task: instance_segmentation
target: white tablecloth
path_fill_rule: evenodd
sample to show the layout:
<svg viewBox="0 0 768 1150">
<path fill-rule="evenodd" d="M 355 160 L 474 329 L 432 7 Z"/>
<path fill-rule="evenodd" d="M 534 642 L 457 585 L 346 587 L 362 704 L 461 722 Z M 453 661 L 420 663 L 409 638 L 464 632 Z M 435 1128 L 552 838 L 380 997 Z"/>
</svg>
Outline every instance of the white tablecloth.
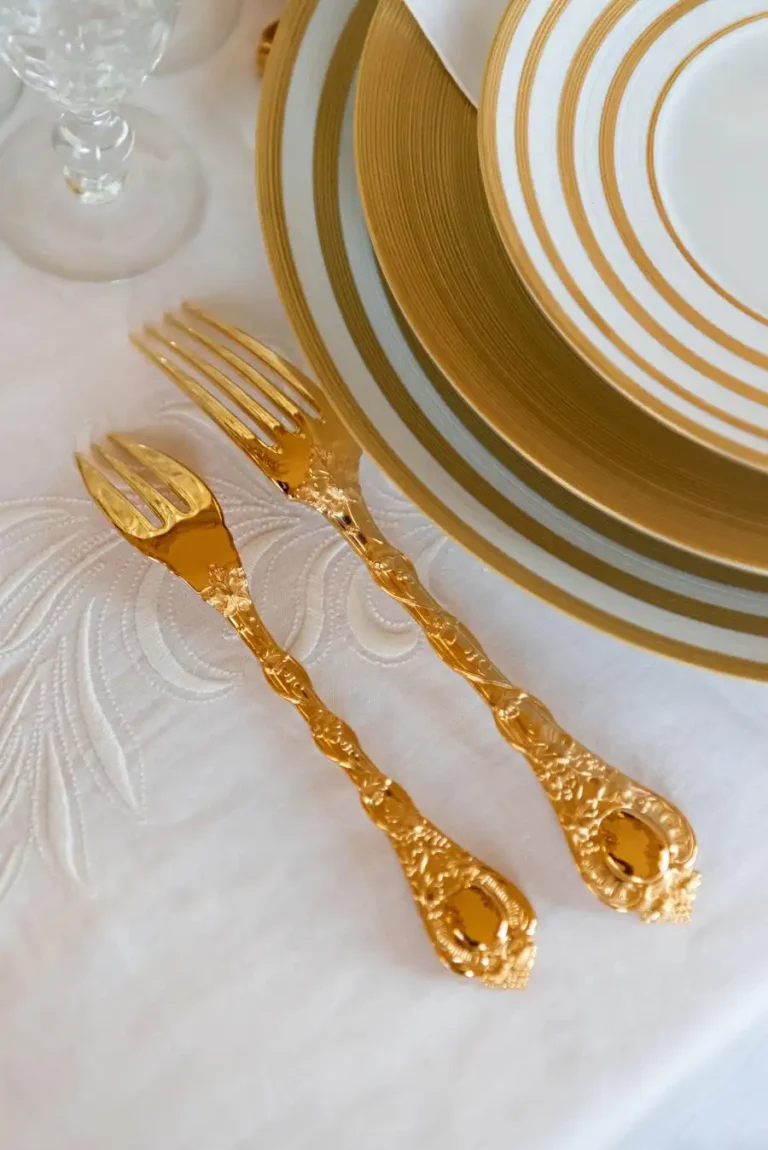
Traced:
<svg viewBox="0 0 768 1150">
<path fill-rule="evenodd" d="M 500 741 L 480 702 L 434 658 L 410 621 L 372 589 L 355 559 L 318 518 L 283 501 L 126 342 L 128 329 L 188 295 L 207 300 L 295 356 L 299 354 L 267 265 L 255 207 L 252 154 L 257 95 L 251 57 L 261 26 L 277 14 L 277 3 L 249 0 L 237 36 L 201 70 L 148 82 L 139 100 L 168 114 L 195 142 L 207 171 L 210 201 L 203 231 L 179 257 L 143 279 L 109 287 L 65 284 L 0 255 L 0 875 L 0 1147 L 4 1150 L 380 1150 L 672 1148 L 755 1150 L 768 1142 L 765 1023 L 768 1006 L 765 813 L 768 809 L 768 689 L 668 662 L 587 629 L 510 585 L 449 542 L 367 466 L 364 482 L 374 508 L 449 607 L 464 616 L 507 672 L 543 697 L 573 733 L 617 765 L 676 799 L 699 832 L 704 883 L 689 927 L 649 927 L 603 909 L 581 885 L 553 817 L 526 765 Z M 201 469 L 217 491 L 244 553 L 258 602 L 278 637 L 305 661 L 324 696 L 354 725 L 374 759 L 406 784 L 425 811 L 450 834 L 521 884 L 539 912 L 539 959 L 526 992 L 503 995 L 459 982 L 440 968 L 425 940 L 389 846 L 365 818 L 348 783 L 316 751 L 299 718 L 269 691 L 250 655 L 190 591 L 117 540 L 85 497 L 71 462 L 72 449 L 111 428 L 142 430 Z M 26 93 L 12 123 L 31 113 L 35 99 Z"/>
</svg>

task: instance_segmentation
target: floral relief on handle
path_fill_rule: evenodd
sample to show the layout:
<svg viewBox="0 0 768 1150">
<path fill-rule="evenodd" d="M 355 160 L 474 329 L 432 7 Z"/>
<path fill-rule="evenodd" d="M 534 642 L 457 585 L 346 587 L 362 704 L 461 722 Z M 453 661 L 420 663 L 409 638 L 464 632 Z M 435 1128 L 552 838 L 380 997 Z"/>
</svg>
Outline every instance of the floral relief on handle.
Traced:
<svg viewBox="0 0 768 1150">
<path fill-rule="evenodd" d="M 473 686 L 490 708 L 502 737 L 526 758 L 546 792 L 585 884 L 605 903 L 618 911 L 636 911 L 644 921 L 687 921 L 691 915 L 700 877 L 694 866 L 698 846 L 690 824 L 674 804 L 605 763 L 567 734 L 541 702 L 510 682 L 486 654 L 477 639 L 458 619 L 444 609 L 422 584 L 412 562 L 384 539 L 364 500 L 354 464 L 339 463 L 333 453 L 316 449 L 307 481 L 293 496 L 318 510 L 336 527 L 365 563 L 376 585 L 406 608 L 442 661 Z"/>
<path fill-rule="evenodd" d="M 425 929 L 440 960 L 453 972 L 495 988 L 518 989 L 525 986 L 535 958 L 535 915 L 528 901 L 513 884 L 448 838 L 420 812 L 404 789 L 375 766 L 364 752 L 353 730 L 326 707 L 315 691 L 305 669 L 276 643 L 254 609 L 242 567 L 212 567 L 203 598 L 228 620 L 261 663 L 264 676 L 274 691 L 296 708 L 308 724 L 319 750 L 343 769 L 358 790 L 363 808 L 375 825 L 385 833 L 400 862 Z"/>
</svg>

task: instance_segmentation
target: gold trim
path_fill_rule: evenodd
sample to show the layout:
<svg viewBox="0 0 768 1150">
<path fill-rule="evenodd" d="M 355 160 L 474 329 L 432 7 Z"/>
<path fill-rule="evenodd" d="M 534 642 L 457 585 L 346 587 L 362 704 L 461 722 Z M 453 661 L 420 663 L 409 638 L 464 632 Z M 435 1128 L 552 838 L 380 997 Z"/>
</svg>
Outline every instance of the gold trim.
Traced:
<svg viewBox="0 0 768 1150">
<path fill-rule="evenodd" d="M 501 22 L 487 63 L 479 120 L 480 156 L 488 201 L 511 260 L 544 313 L 570 345 L 610 383 L 639 406 L 653 412 L 657 418 L 692 439 L 761 469 L 768 467 L 768 453 L 743 445 L 694 421 L 650 393 L 597 348 L 551 294 L 530 257 L 515 224 L 502 185 L 495 133 L 499 90 L 505 59 L 528 0 L 512 0 Z M 564 263 L 548 231 L 535 192 L 529 156 L 529 107 L 535 74 L 547 40 L 571 0 L 555 0 L 538 27 L 527 55 L 519 87 L 515 120 L 518 173 L 530 219 L 549 262 L 582 312 L 615 347 L 640 369 L 670 391 L 722 421 L 768 438 L 768 430 L 757 429 L 688 392 L 654 367 L 620 337 L 579 288 Z M 579 50 L 591 51 L 602 21 L 617 11 L 622 15 L 639 0 L 617 0 L 590 30 Z M 681 9 L 691 10 L 707 0 L 683 0 L 664 16 Z M 697 369 L 715 379 L 718 370 L 695 356 Z M 613 270 L 607 265 L 597 269 L 612 290 Z M 633 314 L 640 306 L 626 294 Z M 603 257 L 596 245 L 593 262 Z"/>
<path fill-rule="evenodd" d="M 652 110 L 646 147 L 646 166 L 651 194 L 662 223 L 679 252 L 697 274 L 718 294 L 730 304 L 752 319 L 764 325 L 768 325 L 768 317 L 745 304 L 718 282 L 696 259 L 677 232 L 666 209 L 657 179 L 655 153 L 655 145 L 658 123 L 663 106 L 677 81 L 690 64 L 709 47 L 731 33 L 746 25 L 768 18 L 768 10 L 743 19 L 721 29 L 701 43 L 683 59 L 667 80 Z"/>
<path fill-rule="evenodd" d="M 768 679 L 768 665 L 754 660 L 720 654 L 664 637 L 612 616 L 581 601 L 533 573 L 490 544 L 441 503 L 402 463 L 363 413 L 335 369 L 304 296 L 291 251 L 281 193 L 281 157 L 284 111 L 295 60 L 307 25 L 319 0 L 291 0 L 281 22 L 265 82 L 260 111 L 257 146 L 257 177 L 261 216 L 266 244 L 279 287 L 303 347 L 337 410 L 366 450 L 414 502 L 460 542 L 480 558 L 548 602 L 582 620 L 640 646 L 707 667 L 750 678 Z M 374 0 L 362 0 L 361 6 L 370 16 Z"/>
</svg>

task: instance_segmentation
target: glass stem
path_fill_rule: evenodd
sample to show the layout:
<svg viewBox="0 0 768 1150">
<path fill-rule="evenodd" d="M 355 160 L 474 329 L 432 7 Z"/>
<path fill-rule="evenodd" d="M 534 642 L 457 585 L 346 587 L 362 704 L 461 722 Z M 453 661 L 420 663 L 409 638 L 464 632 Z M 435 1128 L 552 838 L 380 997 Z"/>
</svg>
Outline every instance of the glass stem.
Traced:
<svg viewBox="0 0 768 1150">
<path fill-rule="evenodd" d="M 70 189 L 86 203 L 94 204 L 110 202 L 120 193 L 126 178 L 127 162 L 133 147 L 134 133 L 124 118 L 113 110 L 100 112 L 76 113 L 68 111 L 63 112 L 53 130 L 53 146 L 64 162 L 64 177 Z"/>
</svg>

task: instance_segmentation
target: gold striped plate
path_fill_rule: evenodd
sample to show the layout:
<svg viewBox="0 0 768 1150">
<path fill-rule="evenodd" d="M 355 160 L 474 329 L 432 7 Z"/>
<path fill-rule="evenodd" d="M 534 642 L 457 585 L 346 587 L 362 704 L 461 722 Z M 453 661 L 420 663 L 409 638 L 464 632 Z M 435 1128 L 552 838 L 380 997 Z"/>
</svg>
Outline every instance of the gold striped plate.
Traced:
<svg viewBox="0 0 768 1150">
<path fill-rule="evenodd" d="M 632 545 L 637 533 L 617 523 L 618 536 L 598 530 L 598 522 L 577 515 L 578 499 L 563 507 L 557 487 L 513 452 L 503 459 L 493 445 L 471 432 L 471 413 L 432 370 L 407 333 L 380 278 L 367 235 L 355 179 L 352 149 L 353 77 L 375 4 L 370 0 L 291 0 L 280 26 L 263 91 L 258 134 L 258 185 L 263 228 L 278 283 L 305 351 L 333 402 L 368 452 L 417 504 L 477 555 L 551 603 L 614 634 L 683 659 L 753 677 L 768 678 L 768 597 L 765 578 L 724 568 L 645 539 L 658 552 L 646 553 Z M 686 558 L 703 565 L 695 574 L 685 568 Z"/>
<path fill-rule="evenodd" d="M 488 197 L 501 236 L 522 279 L 547 316 L 574 348 L 624 395 L 672 427 L 729 456 L 768 469 L 768 288 L 764 272 L 768 245 L 764 222 L 768 167 L 761 159 L 767 151 L 765 59 L 768 55 L 768 16 L 760 0 L 671 0 L 641 4 L 633 0 L 513 0 L 502 21 L 489 59 L 480 111 L 480 150 Z"/>
</svg>

